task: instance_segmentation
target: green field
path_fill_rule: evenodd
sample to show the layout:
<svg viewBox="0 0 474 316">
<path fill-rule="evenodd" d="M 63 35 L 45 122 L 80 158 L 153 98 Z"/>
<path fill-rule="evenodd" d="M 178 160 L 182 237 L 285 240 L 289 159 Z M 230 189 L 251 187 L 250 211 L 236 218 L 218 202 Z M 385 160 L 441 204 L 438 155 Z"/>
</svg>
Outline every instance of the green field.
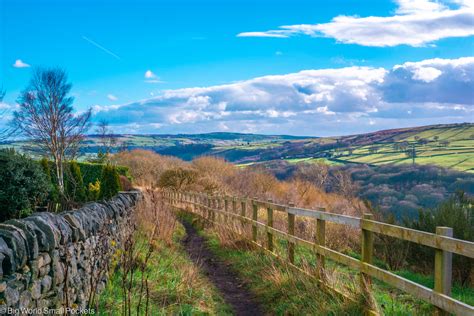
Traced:
<svg viewBox="0 0 474 316">
<path fill-rule="evenodd" d="M 368 145 L 351 147 L 353 153 L 343 152 L 336 158 L 340 161 L 378 165 L 390 163 L 399 164 L 408 163 L 413 163 L 413 159 L 406 154 L 403 150 L 396 148 L 397 144 L 408 142 L 408 150 L 414 148 L 416 152 L 415 163 L 420 164 L 431 164 L 451 168 L 462 171 L 474 172 L 474 126 L 470 125 L 469 126 L 446 128 L 435 128 L 417 133 L 407 132 L 397 136 L 394 140 L 376 143 Z M 425 140 L 425 143 L 419 140 Z"/>
<path fill-rule="evenodd" d="M 474 123 L 469 123 L 426 126 L 382 131 L 364 134 L 332 137 L 299 137 L 289 136 L 225 133 L 162 135 L 114 135 L 116 143 L 114 151 L 126 149 L 148 149 L 167 155 L 172 155 L 187 160 L 204 155 L 211 155 L 221 157 L 240 166 L 244 166 L 282 160 L 292 164 L 303 162 L 312 163 L 318 162 L 333 165 L 351 163 L 375 165 L 388 164 L 410 164 L 414 161 L 406 152 L 415 150 L 416 154 L 415 164 L 431 164 L 467 172 L 474 172 Z M 93 135 L 85 139 L 82 154 L 82 160 L 94 156 L 100 148 L 100 139 Z M 13 147 L 21 151 L 27 151 L 31 144 L 27 142 L 0 143 L 0 147 Z"/>
</svg>

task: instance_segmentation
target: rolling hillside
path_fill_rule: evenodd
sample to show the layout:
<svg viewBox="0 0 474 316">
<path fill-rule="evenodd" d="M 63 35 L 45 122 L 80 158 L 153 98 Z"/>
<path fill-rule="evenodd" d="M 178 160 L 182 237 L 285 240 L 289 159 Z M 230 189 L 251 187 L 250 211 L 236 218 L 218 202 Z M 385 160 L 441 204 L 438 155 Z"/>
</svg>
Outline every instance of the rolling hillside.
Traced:
<svg viewBox="0 0 474 316">
<path fill-rule="evenodd" d="M 333 161 L 348 163 L 361 163 L 373 165 L 378 165 L 390 163 L 412 163 L 413 159 L 409 153 L 415 151 L 415 164 L 432 164 L 456 169 L 462 171 L 474 171 L 474 124 L 460 124 L 458 125 L 442 125 L 400 130 L 388 131 L 352 137 L 344 137 L 340 140 L 346 145 L 330 152 Z"/>
<path fill-rule="evenodd" d="M 242 165 L 249 165 L 284 160 L 290 163 L 307 162 L 322 162 L 330 164 L 345 164 L 349 163 L 360 164 L 379 165 L 391 163 L 398 164 L 408 164 L 413 162 L 413 152 L 415 164 L 432 164 L 455 169 L 461 171 L 474 172 L 474 123 L 464 123 L 462 124 L 447 124 L 387 130 L 364 134 L 332 137 L 305 137 L 232 133 L 187 134 L 169 135 L 113 135 L 116 142 L 114 151 L 125 149 L 149 149 L 161 154 L 175 156 L 187 160 L 203 155 L 212 155 L 222 157 L 231 162 Z M 96 135 L 90 135 L 84 143 L 83 153 L 85 157 L 93 155 L 100 149 L 100 138 Z M 4 147 L 14 147 L 27 151 L 34 151 L 33 147 L 27 142 L 16 142 L 0 145 Z"/>
</svg>

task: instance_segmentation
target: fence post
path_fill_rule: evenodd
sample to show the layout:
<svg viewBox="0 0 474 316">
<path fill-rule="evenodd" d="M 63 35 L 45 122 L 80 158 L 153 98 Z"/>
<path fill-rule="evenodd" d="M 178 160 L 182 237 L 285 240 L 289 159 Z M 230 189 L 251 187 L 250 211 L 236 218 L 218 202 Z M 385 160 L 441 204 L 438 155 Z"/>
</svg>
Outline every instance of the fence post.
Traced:
<svg viewBox="0 0 474 316">
<path fill-rule="evenodd" d="M 211 223 L 212 221 L 213 215 L 212 206 L 211 208 L 212 204 L 213 195 L 212 197 L 212 195 L 208 195 L 207 204 L 208 215 L 208 219 Z"/>
<path fill-rule="evenodd" d="M 228 198 L 226 195 L 224 198 L 224 213 L 225 211 L 224 218 L 224 224 L 227 224 L 228 220 L 229 217 L 227 213 L 229 212 L 229 207 L 228 203 L 229 204 Z"/>
<path fill-rule="evenodd" d="M 434 291 L 438 292 L 445 295 L 449 296 L 451 295 L 452 277 L 452 253 L 450 252 L 439 249 L 435 249 L 435 263 L 434 274 L 435 276 Z M 436 229 L 436 234 L 449 237 L 453 237 L 453 229 L 450 227 L 442 227 L 438 226 Z M 437 309 L 437 315 L 447 315 L 449 314 L 438 308 Z"/>
<path fill-rule="evenodd" d="M 237 213 L 237 202 L 236 197 L 232 197 L 232 212 L 235 216 Z M 236 227 L 238 225 L 235 225 L 235 219 L 237 219 L 233 216 L 231 216 L 231 225 L 232 227 Z"/>
<path fill-rule="evenodd" d="M 241 211 L 240 215 L 244 218 L 241 219 L 241 224 L 243 230 L 245 226 L 245 219 L 244 219 L 246 216 L 246 202 L 247 201 L 243 200 L 241 202 Z"/>
<path fill-rule="evenodd" d="M 219 212 L 216 212 L 214 220 L 218 222 L 220 221 L 221 217 L 221 213 L 218 211 L 222 211 L 222 202 L 222 197 L 219 195 L 217 195 L 216 200 L 216 210 Z"/>
<path fill-rule="evenodd" d="M 206 220 L 208 213 L 207 215 L 207 210 L 206 206 L 207 204 L 207 198 L 205 193 L 202 193 L 201 200 L 201 208 L 204 220 L 205 218 Z"/>
<path fill-rule="evenodd" d="M 196 203 L 196 210 L 197 214 L 202 216 L 202 214 L 200 204 L 200 193 L 196 193 L 195 199 Z"/>
<path fill-rule="evenodd" d="M 362 262 L 372 264 L 373 260 L 373 252 L 374 234 L 370 231 L 363 228 L 362 229 L 361 241 L 362 243 Z M 363 293 L 370 291 L 371 284 L 371 280 L 369 276 L 361 272 L 361 288 Z M 373 214 L 367 213 L 363 215 L 362 223 L 365 220 L 373 220 Z M 364 227 L 364 225 L 361 226 Z"/>
<path fill-rule="evenodd" d="M 216 195 L 213 199 L 212 208 L 211 206 L 212 210 L 212 222 L 216 223 L 216 216 L 217 210 L 216 212 L 218 202 L 218 198 Z"/>
<path fill-rule="evenodd" d="M 288 216 L 288 235 L 293 236 L 295 235 L 295 214 L 293 214 L 289 213 L 287 208 Z M 294 260 L 295 244 L 293 241 L 288 240 L 288 259 L 290 263 L 294 264 Z M 289 203 L 290 208 L 291 207 L 295 207 L 294 203 Z"/>
<path fill-rule="evenodd" d="M 233 197 L 232 200 L 232 211 L 235 215 L 237 212 L 237 204 L 236 197 Z"/>
<path fill-rule="evenodd" d="M 252 201 L 253 212 L 252 215 L 252 220 L 255 222 L 252 222 L 252 240 L 255 242 L 257 242 L 257 223 L 256 223 L 258 220 L 258 205 L 256 201 L 256 199 L 255 197 Z"/>
<path fill-rule="evenodd" d="M 269 205 L 267 209 L 267 228 L 269 227 L 273 227 L 273 210 Z M 267 230 L 267 243 L 268 249 L 269 251 L 273 251 L 273 232 L 272 232 L 269 230 Z M 272 203 L 272 201 L 270 198 L 267 202 Z"/>
<path fill-rule="evenodd" d="M 323 248 L 326 244 L 326 238 L 325 234 L 326 228 L 326 221 L 321 219 L 317 219 L 316 222 L 316 245 L 323 246 Z M 319 253 L 317 253 L 317 271 L 316 278 L 324 282 L 325 256 Z"/>
</svg>

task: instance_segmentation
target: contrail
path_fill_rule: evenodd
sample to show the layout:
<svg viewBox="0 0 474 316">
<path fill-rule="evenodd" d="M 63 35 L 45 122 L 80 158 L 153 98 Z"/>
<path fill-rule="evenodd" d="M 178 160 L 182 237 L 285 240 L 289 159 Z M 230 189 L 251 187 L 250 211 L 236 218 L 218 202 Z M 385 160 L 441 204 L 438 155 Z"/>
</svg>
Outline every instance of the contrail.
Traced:
<svg viewBox="0 0 474 316">
<path fill-rule="evenodd" d="M 119 60 L 121 60 L 121 58 L 117 55 L 111 51 L 94 41 L 90 39 L 85 36 L 82 36 L 82 38 L 91 44 L 95 46 L 103 51 Z"/>
</svg>

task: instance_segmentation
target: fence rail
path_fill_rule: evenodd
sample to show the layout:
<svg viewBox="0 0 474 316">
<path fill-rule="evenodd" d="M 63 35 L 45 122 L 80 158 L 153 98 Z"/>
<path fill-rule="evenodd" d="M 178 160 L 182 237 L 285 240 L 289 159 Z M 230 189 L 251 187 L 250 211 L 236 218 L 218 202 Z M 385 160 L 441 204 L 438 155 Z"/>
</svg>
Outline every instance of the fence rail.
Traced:
<svg viewBox="0 0 474 316">
<path fill-rule="evenodd" d="M 271 202 L 248 198 L 225 196 L 215 196 L 193 192 L 185 192 L 167 191 L 163 194 L 171 205 L 182 208 L 186 208 L 211 222 L 217 224 L 216 215 L 241 224 L 251 226 L 251 240 L 274 255 L 274 236 L 287 241 L 287 260 L 289 264 L 295 267 L 294 262 L 296 245 L 311 246 L 317 255 L 317 266 L 318 271 L 316 277 L 320 283 L 324 283 L 322 277 L 326 258 L 360 272 L 361 288 L 370 290 L 371 278 L 375 278 L 427 302 L 437 307 L 438 311 L 442 313 L 446 312 L 458 315 L 474 315 L 474 307 L 455 299 L 451 295 L 452 257 L 453 253 L 474 259 L 474 243 L 452 237 L 452 229 L 447 227 L 437 227 L 436 234 L 411 229 L 375 221 L 370 213 L 361 218 L 326 212 L 322 207 L 314 210 L 299 208 L 292 205 L 282 205 Z M 434 290 L 373 265 L 374 234 L 384 235 L 430 247 L 435 249 Z M 361 260 L 357 259 L 327 247 L 325 230 L 326 222 L 345 225 L 361 230 Z M 316 238 L 311 241 L 295 236 L 295 224 L 297 216 L 316 219 Z M 283 231 L 273 227 L 273 211 L 287 213 L 287 230 Z M 266 223 L 260 222 L 257 215 L 261 209 L 266 210 Z M 260 231 L 266 238 L 266 244 L 257 243 L 257 237 Z"/>
</svg>

